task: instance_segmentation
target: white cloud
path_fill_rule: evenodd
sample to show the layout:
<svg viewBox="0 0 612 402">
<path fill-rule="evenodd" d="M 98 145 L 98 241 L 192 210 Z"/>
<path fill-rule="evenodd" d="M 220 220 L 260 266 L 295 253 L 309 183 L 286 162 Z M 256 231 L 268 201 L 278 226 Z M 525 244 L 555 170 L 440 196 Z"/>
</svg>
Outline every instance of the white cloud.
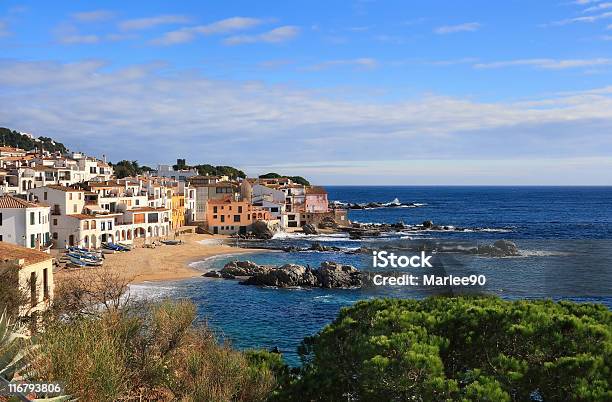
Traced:
<svg viewBox="0 0 612 402">
<path fill-rule="evenodd" d="M 447 34 L 461 32 L 471 32 L 480 29 L 481 24 L 476 22 L 471 22 L 462 24 L 442 26 L 435 29 L 434 32 L 438 34 Z"/>
<path fill-rule="evenodd" d="M 593 6 L 589 7 L 582 11 L 585 13 L 599 11 L 612 8 L 612 2 L 606 2 L 604 3 L 600 3 Z"/>
<path fill-rule="evenodd" d="M 152 28 L 158 26 L 162 25 L 175 24 L 185 23 L 189 22 L 189 18 L 185 16 L 181 15 L 160 15 L 158 16 L 150 17 L 133 19 L 125 20 L 119 23 L 119 28 L 122 30 L 143 30 Z"/>
<path fill-rule="evenodd" d="M 269 165 L 283 161 L 307 164 L 319 161 L 413 159 L 477 159 L 539 158 L 543 155 L 553 158 L 609 157 L 612 149 L 612 88 L 552 95 L 519 102 L 483 102 L 472 99 L 431 94 L 384 102 L 374 95 L 355 99 L 343 89 L 324 95 L 317 91 L 245 81 L 219 81 L 181 71 L 169 75 L 167 66 L 139 65 L 118 69 L 97 60 L 69 64 L 2 60 L 0 64 L 0 119 L 5 125 L 54 137 L 75 149 L 109 156 L 111 160 L 136 159 L 148 164 L 185 157 L 193 161 L 242 165 Z M 601 176 L 610 178 L 610 169 L 602 171 Z M 356 172 L 344 166 L 345 174 Z M 453 174 L 452 167 L 444 172 Z"/>
<path fill-rule="evenodd" d="M 82 22 L 96 22 L 105 21 L 111 19 L 115 16 L 114 12 L 107 10 L 94 10 L 92 11 L 80 12 L 72 14 L 72 18 L 77 21 Z"/>
<path fill-rule="evenodd" d="M 305 70 L 318 71 L 340 66 L 348 66 L 361 68 L 366 69 L 372 69 L 377 67 L 378 63 L 375 59 L 371 58 L 357 58 L 355 59 L 342 59 L 325 61 L 320 63 L 315 64 L 306 68 Z"/>
<path fill-rule="evenodd" d="M 224 44 L 233 45 L 255 43 L 281 43 L 292 39 L 299 34 L 299 28 L 294 26 L 282 26 L 263 33 L 252 35 L 240 35 L 228 37 L 224 40 Z"/>
<path fill-rule="evenodd" d="M 523 59 L 481 63 L 474 64 L 474 68 L 487 69 L 502 68 L 518 66 L 529 66 L 541 69 L 557 70 L 608 65 L 612 65 L 612 59 L 606 58 L 584 59 L 558 59 L 537 58 L 533 59 Z"/>
<path fill-rule="evenodd" d="M 578 17 L 570 18 L 553 22 L 547 25 L 552 25 L 561 26 L 576 23 L 592 23 L 600 20 L 612 18 L 612 12 L 606 12 L 599 14 L 595 15 Z"/>
<path fill-rule="evenodd" d="M 102 40 L 98 35 L 92 34 L 85 34 L 87 35 L 79 34 L 67 34 L 69 35 L 64 35 L 59 38 L 59 42 L 65 44 L 93 44 L 98 43 Z"/>
<path fill-rule="evenodd" d="M 167 32 L 162 36 L 151 41 L 152 44 L 165 45 L 170 45 L 189 42 L 195 39 L 198 34 L 206 35 L 221 34 L 225 34 L 248 29 L 259 25 L 265 22 L 264 20 L 245 17 L 232 17 L 205 25 L 201 25 L 189 27 L 185 27 L 178 30 Z"/>
</svg>

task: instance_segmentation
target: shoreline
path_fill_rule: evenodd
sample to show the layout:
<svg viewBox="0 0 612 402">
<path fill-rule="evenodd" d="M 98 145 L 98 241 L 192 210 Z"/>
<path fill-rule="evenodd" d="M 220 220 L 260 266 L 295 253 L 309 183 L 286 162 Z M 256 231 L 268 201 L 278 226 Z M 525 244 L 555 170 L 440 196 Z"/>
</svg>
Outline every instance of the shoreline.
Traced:
<svg viewBox="0 0 612 402">
<path fill-rule="evenodd" d="M 228 237 L 220 236 L 193 234 L 185 234 L 180 237 L 184 244 L 179 245 L 168 245 L 158 246 L 154 249 L 139 247 L 135 248 L 128 252 L 105 255 L 104 265 L 100 268 L 120 274 L 132 284 L 141 284 L 145 283 L 171 281 L 201 277 L 205 271 L 195 268 L 191 265 L 211 258 L 252 253 L 263 251 L 259 249 L 240 248 L 220 243 Z M 63 270 L 54 271 L 54 277 L 57 284 L 78 273 L 93 272 L 91 267 L 85 269 Z M 204 240 L 211 242 L 200 243 Z"/>
</svg>

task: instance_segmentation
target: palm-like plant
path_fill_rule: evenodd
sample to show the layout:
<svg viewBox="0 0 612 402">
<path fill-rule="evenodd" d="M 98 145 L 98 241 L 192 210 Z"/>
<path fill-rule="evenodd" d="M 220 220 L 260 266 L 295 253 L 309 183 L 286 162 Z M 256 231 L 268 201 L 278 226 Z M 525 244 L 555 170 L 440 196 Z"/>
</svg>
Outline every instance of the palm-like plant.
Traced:
<svg viewBox="0 0 612 402">
<path fill-rule="evenodd" d="M 28 367 L 28 357 L 33 355 L 34 349 L 29 342 L 23 327 L 11 322 L 9 315 L 4 311 L 0 317 L 0 388 L 4 388 L 12 381 L 16 379 L 16 375 L 26 371 Z M 59 396 L 54 398 L 34 399 L 34 401 L 61 402 L 70 400 L 69 396 Z M 17 394 L 16 397 L 23 401 L 32 401 L 25 394 Z"/>
</svg>

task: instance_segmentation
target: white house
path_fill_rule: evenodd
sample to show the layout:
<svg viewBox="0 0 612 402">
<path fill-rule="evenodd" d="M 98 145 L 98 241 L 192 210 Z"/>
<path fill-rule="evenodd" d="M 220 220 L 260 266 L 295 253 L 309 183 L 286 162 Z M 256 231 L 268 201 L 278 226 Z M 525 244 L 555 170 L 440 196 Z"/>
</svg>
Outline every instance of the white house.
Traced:
<svg viewBox="0 0 612 402">
<path fill-rule="evenodd" d="M 47 250 L 50 246 L 50 207 L 27 201 L 10 195 L 0 196 L 0 241 L 4 241 L 26 247 Z"/>
</svg>

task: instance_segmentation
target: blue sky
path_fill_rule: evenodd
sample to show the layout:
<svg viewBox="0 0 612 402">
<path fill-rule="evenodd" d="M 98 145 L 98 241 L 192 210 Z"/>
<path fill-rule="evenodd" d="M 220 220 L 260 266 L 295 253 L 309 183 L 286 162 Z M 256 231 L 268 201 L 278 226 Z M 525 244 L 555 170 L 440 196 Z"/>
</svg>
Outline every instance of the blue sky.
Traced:
<svg viewBox="0 0 612 402">
<path fill-rule="evenodd" d="M 153 166 L 183 157 L 194 163 L 231 164 L 253 175 L 273 170 L 289 174 L 301 174 L 325 184 L 612 184 L 612 2 L 580 0 L 538 1 L 398 1 L 356 0 L 317 2 L 229 1 L 225 2 L 107 1 L 0 2 L 0 125 L 55 138 L 76 149 L 113 160 L 134 159 Z"/>
</svg>

